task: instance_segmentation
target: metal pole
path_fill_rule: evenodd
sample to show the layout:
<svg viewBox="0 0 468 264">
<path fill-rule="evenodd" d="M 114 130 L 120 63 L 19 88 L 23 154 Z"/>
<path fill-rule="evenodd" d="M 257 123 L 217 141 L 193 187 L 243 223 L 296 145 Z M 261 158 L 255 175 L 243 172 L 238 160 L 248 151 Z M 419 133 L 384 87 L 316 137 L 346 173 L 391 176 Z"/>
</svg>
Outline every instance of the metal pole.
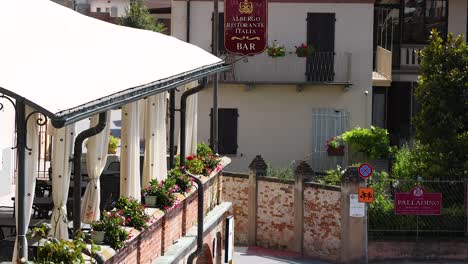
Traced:
<svg viewBox="0 0 468 264">
<path fill-rule="evenodd" d="M 170 121 L 169 119 L 170 124 L 169 147 L 169 168 L 172 169 L 174 168 L 174 155 L 175 125 L 175 89 L 173 89 L 169 91 L 170 99 L 169 97 L 170 102 L 169 109 Z"/>
<path fill-rule="evenodd" d="M 17 239 L 18 241 L 18 262 L 22 258 L 27 256 L 25 220 L 26 216 L 24 199 L 25 199 L 26 188 L 25 183 L 25 161 L 26 139 L 27 128 L 26 124 L 25 111 L 25 103 L 21 100 L 17 100 L 16 104 L 17 120 L 17 138 L 18 160 L 18 176 L 17 185 L 18 194 L 17 192 L 18 214 Z"/>
<path fill-rule="evenodd" d="M 186 126 L 186 102 L 188 97 L 200 91 L 206 87 L 206 77 L 201 84 L 195 87 L 184 92 L 181 97 L 180 111 L 181 115 L 180 122 L 180 162 L 180 166 L 184 174 L 189 175 L 196 183 L 198 188 L 197 189 L 198 194 L 197 195 L 198 199 L 197 210 L 197 247 L 195 251 L 190 254 L 188 258 L 187 263 L 192 264 L 195 257 L 201 254 L 202 250 L 203 242 L 203 220 L 204 216 L 203 207 L 203 197 L 204 193 L 203 188 L 203 184 L 197 177 L 186 170 L 185 162 L 185 158 Z"/>
<path fill-rule="evenodd" d="M 107 120 L 107 116 L 106 112 L 104 112 L 99 114 L 99 121 L 97 125 L 86 130 L 80 133 L 77 137 L 75 141 L 74 148 L 74 156 L 73 160 L 74 176 L 73 201 L 73 227 L 74 235 L 77 235 L 81 228 L 81 163 L 82 147 L 84 140 L 90 137 L 100 133 L 105 128 Z"/>
<path fill-rule="evenodd" d="M 213 98 L 212 129 L 212 133 L 211 146 L 212 150 L 216 153 L 218 152 L 218 77 L 220 76 L 216 72 L 213 77 Z M 213 37 L 213 53 L 215 56 L 219 56 L 219 19 L 218 0 L 214 0 L 214 5 L 213 22 L 214 24 L 213 28 L 214 32 Z"/>
</svg>

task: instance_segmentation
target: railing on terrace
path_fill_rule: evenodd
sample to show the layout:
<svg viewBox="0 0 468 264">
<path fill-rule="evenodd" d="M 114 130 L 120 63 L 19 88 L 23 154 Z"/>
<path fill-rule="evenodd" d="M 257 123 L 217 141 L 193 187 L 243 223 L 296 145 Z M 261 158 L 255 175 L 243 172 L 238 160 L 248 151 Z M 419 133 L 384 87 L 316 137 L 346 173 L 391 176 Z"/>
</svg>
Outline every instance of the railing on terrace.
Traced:
<svg viewBox="0 0 468 264">
<path fill-rule="evenodd" d="M 378 45 L 376 52 L 376 60 L 375 71 L 382 75 L 386 78 L 390 80 L 391 80 L 392 76 L 392 52 L 386 49 L 379 46 Z"/>
<path fill-rule="evenodd" d="M 409 44 L 401 44 L 400 65 L 401 69 L 418 69 L 419 66 L 421 61 L 420 58 L 417 53 L 427 45 Z"/>
<path fill-rule="evenodd" d="M 351 59 L 352 59 L 351 53 L 319 52 L 314 52 L 311 56 L 304 58 L 299 57 L 294 53 L 288 53 L 283 57 L 273 58 L 264 53 L 244 59 L 240 56 L 232 55 L 226 55 L 225 59 L 227 63 L 234 62 L 231 70 L 220 75 L 220 80 L 224 82 L 243 83 L 335 83 L 350 84 Z"/>
</svg>

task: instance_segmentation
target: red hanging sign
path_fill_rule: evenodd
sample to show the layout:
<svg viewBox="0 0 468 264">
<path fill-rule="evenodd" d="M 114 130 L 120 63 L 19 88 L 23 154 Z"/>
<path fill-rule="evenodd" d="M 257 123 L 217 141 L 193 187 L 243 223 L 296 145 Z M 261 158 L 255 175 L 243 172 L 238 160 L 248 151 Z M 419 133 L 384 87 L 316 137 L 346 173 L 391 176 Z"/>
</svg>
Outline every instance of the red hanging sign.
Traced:
<svg viewBox="0 0 468 264">
<path fill-rule="evenodd" d="M 252 55 L 261 53 L 267 48 L 267 33 L 268 11 L 268 0 L 225 0 L 224 39 L 225 49 L 230 53 L 245 55 Z"/>
</svg>

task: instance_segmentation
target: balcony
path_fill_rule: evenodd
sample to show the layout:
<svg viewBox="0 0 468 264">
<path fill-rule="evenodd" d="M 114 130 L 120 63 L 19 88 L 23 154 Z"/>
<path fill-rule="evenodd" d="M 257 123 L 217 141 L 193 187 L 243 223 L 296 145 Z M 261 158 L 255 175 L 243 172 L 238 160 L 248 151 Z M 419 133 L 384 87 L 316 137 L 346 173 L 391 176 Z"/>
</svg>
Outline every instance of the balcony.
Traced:
<svg viewBox="0 0 468 264">
<path fill-rule="evenodd" d="M 285 57 L 275 58 L 269 57 L 266 52 L 258 55 L 244 58 L 243 57 L 229 54 L 225 56 L 226 63 L 232 63 L 231 70 L 220 75 L 220 81 L 227 83 L 241 83 L 249 85 L 254 84 L 293 84 L 297 85 L 314 84 L 335 84 L 350 85 L 351 53 L 317 52 L 306 58 L 299 58 L 294 52 L 287 53 Z"/>
<path fill-rule="evenodd" d="M 420 63 L 421 61 L 418 52 L 423 49 L 426 45 L 410 44 L 401 44 L 400 55 L 400 70 L 417 71 L 419 70 Z"/>
<path fill-rule="evenodd" d="M 372 75 L 373 86 L 382 86 L 386 87 L 391 86 L 392 76 L 392 52 L 379 46 L 378 46 L 375 53 L 375 68 Z"/>
</svg>

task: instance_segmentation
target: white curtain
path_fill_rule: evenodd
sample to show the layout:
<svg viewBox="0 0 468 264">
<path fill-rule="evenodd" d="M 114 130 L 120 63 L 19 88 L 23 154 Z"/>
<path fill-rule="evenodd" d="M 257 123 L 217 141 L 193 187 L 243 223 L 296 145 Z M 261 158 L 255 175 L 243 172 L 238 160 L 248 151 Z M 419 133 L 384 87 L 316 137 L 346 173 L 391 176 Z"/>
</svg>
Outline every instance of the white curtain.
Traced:
<svg viewBox="0 0 468 264">
<path fill-rule="evenodd" d="M 53 138 L 52 145 L 52 197 L 54 206 L 52 211 L 50 235 L 60 239 L 68 239 L 67 203 L 70 182 L 70 178 L 72 167 L 72 162 L 70 161 L 74 144 L 75 124 L 72 124 L 59 129 L 52 128 L 52 134 Z M 79 186 L 74 186 L 74 191 L 81 191 Z"/>
<path fill-rule="evenodd" d="M 120 184 L 120 196 L 132 197 L 140 201 L 141 195 L 140 172 L 139 162 L 140 156 L 139 118 L 138 107 L 138 102 L 133 102 L 122 107 L 122 120 L 121 143 Z"/>
<path fill-rule="evenodd" d="M 89 138 L 87 146 L 87 170 L 89 179 L 90 179 L 83 197 L 81 212 L 82 222 L 90 224 L 93 220 L 99 220 L 100 216 L 100 176 L 105 167 L 107 160 L 110 127 L 109 123 L 111 122 L 110 117 L 110 111 L 106 112 L 107 118 L 107 123 L 104 129 L 98 134 Z M 99 115 L 96 115 L 91 118 L 90 127 L 95 127 L 99 121 Z"/>
<path fill-rule="evenodd" d="M 38 127 L 36 121 L 40 115 L 34 113 L 29 119 L 27 126 L 27 130 L 26 139 L 27 147 L 31 148 L 31 150 L 26 149 L 25 158 L 25 171 L 24 173 L 25 179 L 24 179 L 26 188 L 24 197 L 18 197 L 18 177 L 16 177 L 16 185 L 15 208 L 15 215 L 18 216 L 18 199 L 24 199 L 25 214 L 24 229 L 25 231 L 29 225 L 32 209 L 33 202 L 35 191 L 37 173 L 38 151 L 39 142 L 38 131 Z M 16 240 L 13 255 L 13 262 L 17 261 L 17 252 L 18 242 Z M 26 105 L 25 113 L 25 117 L 26 117 L 35 110 Z M 16 217 L 17 225 L 18 228 L 18 217 Z M 27 250 L 26 252 L 26 256 L 24 256 L 27 260 Z M 28 247 L 27 240 L 25 246 Z"/>
<path fill-rule="evenodd" d="M 150 180 L 155 179 L 159 181 L 166 179 L 167 175 L 167 159 L 166 128 L 166 92 L 146 98 L 145 127 L 145 154 L 143 172 L 143 187 L 147 187 Z"/>
<path fill-rule="evenodd" d="M 186 111 L 186 139 L 185 148 L 186 154 L 185 152 L 186 157 L 196 153 L 197 147 L 197 133 L 198 125 L 197 127 L 198 99 L 198 94 L 194 94 L 189 96 L 187 100 Z M 184 92 L 196 86 L 198 84 L 196 81 L 184 85 Z M 177 153 L 180 154 L 180 127 L 179 132 L 178 148 Z"/>
</svg>

